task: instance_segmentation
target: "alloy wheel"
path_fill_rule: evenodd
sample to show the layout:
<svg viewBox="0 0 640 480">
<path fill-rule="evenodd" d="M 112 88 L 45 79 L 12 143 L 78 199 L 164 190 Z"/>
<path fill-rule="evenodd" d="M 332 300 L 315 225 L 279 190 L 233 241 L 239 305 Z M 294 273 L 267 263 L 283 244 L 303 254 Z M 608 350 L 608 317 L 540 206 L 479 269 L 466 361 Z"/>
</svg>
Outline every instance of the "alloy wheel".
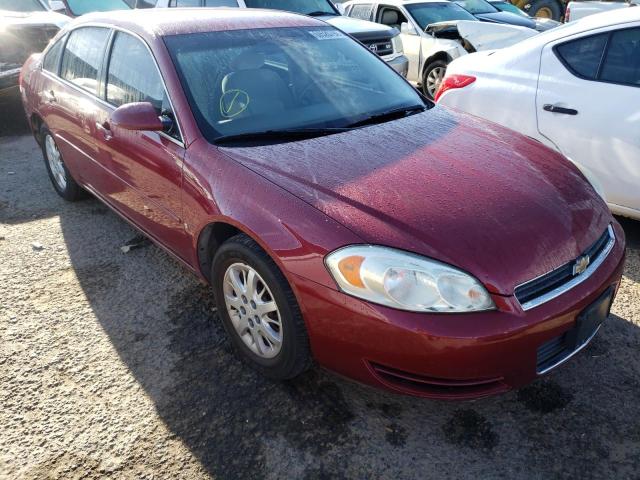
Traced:
<svg viewBox="0 0 640 480">
<path fill-rule="evenodd" d="M 66 172 L 62 160 L 61 155 L 53 138 L 51 135 L 46 135 L 45 140 L 45 148 L 47 160 L 54 180 L 58 188 L 63 191 L 67 188 L 67 183 Z"/>
<path fill-rule="evenodd" d="M 427 91 L 431 98 L 435 98 L 435 96 L 441 84 L 446 72 L 446 67 L 436 67 L 431 70 L 427 76 L 426 81 L 426 87 Z"/>
<path fill-rule="evenodd" d="M 252 352 L 260 357 L 268 359 L 276 357 L 282 348 L 283 332 L 281 316 L 273 294 L 264 280 L 255 269 L 244 263 L 234 263 L 228 267 L 225 273 L 223 289 L 226 308 L 236 332 L 245 344 Z"/>
</svg>

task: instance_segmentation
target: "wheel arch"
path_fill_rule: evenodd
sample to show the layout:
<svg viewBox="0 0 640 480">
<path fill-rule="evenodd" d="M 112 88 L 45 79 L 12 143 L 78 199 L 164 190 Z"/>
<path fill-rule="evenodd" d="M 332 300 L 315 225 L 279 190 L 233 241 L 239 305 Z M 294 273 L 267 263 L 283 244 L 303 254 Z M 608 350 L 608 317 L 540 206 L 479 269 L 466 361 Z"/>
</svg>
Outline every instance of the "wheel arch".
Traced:
<svg viewBox="0 0 640 480">
<path fill-rule="evenodd" d="M 30 126 L 32 133 L 38 144 L 42 145 L 42 139 L 40 135 L 40 129 L 45 123 L 41 116 L 35 112 L 30 115 L 29 120 Z"/>
<path fill-rule="evenodd" d="M 428 66 L 435 61 L 441 60 L 447 62 L 448 65 L 453 59 L 451 55 L 444 51 L 440 51 L 425 60 L 422 70 L 422 76 L 423 76 Z"/>
</svg>

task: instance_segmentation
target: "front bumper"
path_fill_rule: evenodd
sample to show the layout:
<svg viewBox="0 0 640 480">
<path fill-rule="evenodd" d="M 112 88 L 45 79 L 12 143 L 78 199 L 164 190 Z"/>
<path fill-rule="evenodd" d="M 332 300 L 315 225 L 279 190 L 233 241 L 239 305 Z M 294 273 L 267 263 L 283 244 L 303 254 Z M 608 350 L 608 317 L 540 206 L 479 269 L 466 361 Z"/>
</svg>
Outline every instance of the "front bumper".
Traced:
<svg viewBox="0 0 640 480">
<path fill-rule="evenodd" d="M 610 287 L 617 289 L 622 275 L 624 260 L 624 233 L 618 224 L 614 223 L 617 242 L 606 260 L 594 274 L 582 283 L 563 295 L 524 313 L 514 296 L 493 295 L 498 310 L 468 314 L 428 314 L 404 312 L 368 303 L 297 276 L 294 283 L 306 322 L 314 356 L 322 366 L 363 383 L 404 394 L 441 399 L 462 399 L 483 397 L 527 385 L 537 377 L 537 361 L 539 348 L 573 328 L 580 313 Z"/>
<path fill-rule="evenodd" d="M 388 58 L 382 57 L 394 70 L 406 78 L 408 73 L 409 63 L 408 58 L 404 55 L 398 55 L 400 56 Z"/>
</svg>

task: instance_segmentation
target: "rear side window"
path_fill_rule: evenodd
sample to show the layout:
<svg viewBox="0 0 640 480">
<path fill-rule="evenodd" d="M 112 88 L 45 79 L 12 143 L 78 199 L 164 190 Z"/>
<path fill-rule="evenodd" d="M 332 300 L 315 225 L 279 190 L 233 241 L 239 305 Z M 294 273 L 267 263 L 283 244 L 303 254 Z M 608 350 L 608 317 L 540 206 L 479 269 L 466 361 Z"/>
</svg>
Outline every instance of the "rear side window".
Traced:
<svg viewBox="0 0 640 480">
<path fill-rule="evenodd" d="M 61 77 L 77 85 L 81 88 L 96 95 L 100 68 L 104 57 L 104 52 L 109 34 L 109 30 L 105 28 L 87 27 L 75 30 L 71 32 L 64 51 L 61 68 Z"/>
<path fill-rule="evenodd" d="M 357 4 L 352 7 L 348 15 L 350 17 L 366 20 L 370 20 L 373 9 L 373 4 Z"/>
<path fill-rule="evenodd" d="M 64 37 L 56 42 L 48 51 L 45 56 L 43 62 L 43 69 L 47 71 L 52 73 L 57 74 L 58 72 L 59 61 L 62 53 L 62 49 L 64 44 Z"/>
<path fill-rule="evenodd" d="M 628 85 L 640 86 L 640 28 L 634 28 L 625 30 L 617 31 L 611 34 L 605 58 L 599 79 L 603 81 L 623 84 Z"/>
<path fill-rule="evenodd" d="M 586 37 L 564 43 L 555 47 L 556 52 L 567 68 L 573 73 L 580 77 L 593 80 L 597 79 L 598 70 L 602 59 L 609 34 L 605 33 L 592 36 Z"/>
</svg>

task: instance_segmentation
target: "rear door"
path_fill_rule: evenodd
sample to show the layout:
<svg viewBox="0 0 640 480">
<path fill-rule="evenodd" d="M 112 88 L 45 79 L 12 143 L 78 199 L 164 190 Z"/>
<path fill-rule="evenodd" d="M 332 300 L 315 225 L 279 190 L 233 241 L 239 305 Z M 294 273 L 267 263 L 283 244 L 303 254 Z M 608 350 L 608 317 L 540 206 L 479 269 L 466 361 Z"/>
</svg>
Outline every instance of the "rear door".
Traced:
<svg viewBox="0 0 640 480">
<path fill-rule="evenodd" d="M 555 147 L 573 161 L 590 169 L 602 183 L 607 199 L 614 211 L 621 211 L 620 207 L 640 210 L 640 24 L 634 22 L 623 29 L 594 31 L 547 44 L 542 52 L 539 82 L 536 101 L 538 130 Z"/>
<path fill-rule="evenodd" d="M 83 27 L 74 30 L 69 33 L 62 56 L 58 79 L 50 83 L 42 93 L 45 100 L 51 108 L 51 114 L 44 119 L 48 124 L 52 116 L 51 127 L 56 138 L 56 142 L 72 174 L 79 180 L 95 190 L 100 191 L 104 189 L 109 179 L 104 174 L 105 165 L 100 163 L 99 151 L 96 144 L 96 115 L 102 105 L 97 95 L 100 75 L 106 47 L 111 29 L 99 27 Z"/>
<path fill-rule="evenodd" d="M 185 150 L 178 124 L 159 70 L 149 48 L 140 38 L 121 31 L 116 31 L 111 41 L 109 56 L 105 64 L 106 73 L 102 81 L 104 87 L 101 91 L 104 102 L 96 123 L 100 132 L 98 146 L 103 163 L 107 165 L 116 185 L 108 193 L 108 200 L 159 241 L 177 253 L 183 251 L 188 242 L 182 221 L 182 166 Z M 109 116 L 119 106 L 135 102 L 150 102 L 156 109 L 158 116 L 167 116 L 173 120 L 173 127 L 166 132 L 130 131 L 113 127 L 109 123 Z"/>
</svg>

